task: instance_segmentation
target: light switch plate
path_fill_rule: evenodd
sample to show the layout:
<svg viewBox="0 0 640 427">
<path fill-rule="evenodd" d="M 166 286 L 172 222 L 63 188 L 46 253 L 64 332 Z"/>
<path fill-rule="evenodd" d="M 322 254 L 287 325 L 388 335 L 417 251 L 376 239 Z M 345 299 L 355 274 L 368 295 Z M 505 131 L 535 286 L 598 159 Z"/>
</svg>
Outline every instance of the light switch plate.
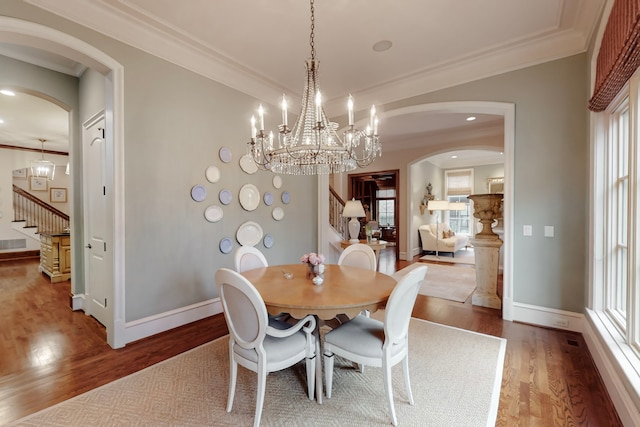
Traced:
<svg viewBox="0 0 640 427">
<path fill-rule="evenodd" d="M 523 235 L 526 236 L 532 236 L 532 226 L 530 225 L 524 225 L 523 228 Z"/>
<path fill-rule="evenodd" d="M 544 236 L 547 237 L 554 237 L 554 227 L 552 226 L 545 226 L 544 229 Z"/>
</svg>

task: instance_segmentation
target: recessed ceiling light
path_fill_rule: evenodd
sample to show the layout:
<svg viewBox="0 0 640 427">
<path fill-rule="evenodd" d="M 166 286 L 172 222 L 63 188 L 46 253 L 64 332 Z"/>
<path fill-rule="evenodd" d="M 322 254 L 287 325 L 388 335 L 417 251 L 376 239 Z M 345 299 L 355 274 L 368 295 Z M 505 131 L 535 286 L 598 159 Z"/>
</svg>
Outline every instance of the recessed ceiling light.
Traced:
<svg viewBox="0 0 640 427">
<path fill-rule="evenodd" d="M 1 91 L 0 89 L 0 93 L 7 96 L 15 96 L 15 93 L 12 91 L 6 89 L 2 89 Z"/>
<path fill-rule="evenodd" d="M 466 121 L 472 121 L 476 120 L 476 117 L 474 116 L 470 116 L 466 118 Z"/>
<path fill-rule="evenodd" d="M 0 124 L 3 124 L 4 122 L 4 120 L 0 118 Z"/>
<path fill-rule="evenodd" d="M 451 158 L 455 159 L 459 156 L 456 155 L 452 155 Z"/>
<path fill-rule="evenodd" d="M 382 52 L 388 50 L 392 47 L 392 42 L 387 40 L 381 40 L 373 45 L 373 50 L 377 52 Z"/>
</svg>

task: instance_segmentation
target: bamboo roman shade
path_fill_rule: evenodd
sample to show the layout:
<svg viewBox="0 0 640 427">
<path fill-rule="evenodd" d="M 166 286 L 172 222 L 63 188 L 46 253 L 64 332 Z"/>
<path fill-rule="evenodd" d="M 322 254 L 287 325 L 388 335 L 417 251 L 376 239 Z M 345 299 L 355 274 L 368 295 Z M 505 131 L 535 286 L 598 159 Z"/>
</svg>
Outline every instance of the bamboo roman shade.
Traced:
<svg viewBox="0 0 640 427">
<path fill-rule="evenodd" d="M 465 170 L 458 170 L 446 171 L 446 182 L 447 188 L 446 190 L 447 196 L 464 195 L 464 196 L 473 194 L 473 181 L 472 172 L 469 168 Z"/>
<path fill-rule="evenodd" d="M 636 70 L 640 64 L 640 1 L 636 0 L 616 0 L 613 6 L 607 23 L 598 55 L 596 67 L 596 75 L 593 95 L 589 102 L 589 109 L 596 112 L 604 111 Z"/>
</svg>

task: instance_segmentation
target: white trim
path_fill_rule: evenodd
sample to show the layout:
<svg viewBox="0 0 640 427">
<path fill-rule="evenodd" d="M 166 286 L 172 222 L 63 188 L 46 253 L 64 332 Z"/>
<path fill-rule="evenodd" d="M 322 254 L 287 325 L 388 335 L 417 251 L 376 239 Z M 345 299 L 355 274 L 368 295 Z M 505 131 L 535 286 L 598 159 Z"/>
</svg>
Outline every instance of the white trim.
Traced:
<svg viewBox="0 0 640 427">
<path fill-rule="evenodd" d="M 209 300 L 154 315 L 131 322 L 127 322 L 124 326 L 124 334 L 127 343 L 129 343 L 197 321 L 218 314 L 222 313 L 222 305 L 219 297 Z"/>
<path fill-rule="evenodd" d="M 513 303 L 513 321 L 521 322 L 538 326 L 566 330 L 581 333 L 583 328 L 584 314 L 550 308 L 514 302 Z"/>
<path fill-rule="evenodd" d="M 625 356 L 618 343 L 611 335 L 597 314 L 591 310 L 587 310 L 586 319 L 583 326 L 583 336 L 602 380 L 622 422 L 626 426 L 640 426 L 640 414 L 638 410 L 640 399 L 640 378 Z"/>
</svg>

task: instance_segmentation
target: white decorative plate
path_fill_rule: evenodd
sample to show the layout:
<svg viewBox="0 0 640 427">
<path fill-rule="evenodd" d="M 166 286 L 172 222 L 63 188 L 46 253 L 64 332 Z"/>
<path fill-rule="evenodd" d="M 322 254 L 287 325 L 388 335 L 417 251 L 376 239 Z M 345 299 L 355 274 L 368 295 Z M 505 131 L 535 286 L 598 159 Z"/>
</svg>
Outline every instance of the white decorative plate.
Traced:
<svg viewBox="0 0 640 427">
<path fill-rule="evenodd" d="M 233 243 L 231 239 L 229 238 L 224 238 L 220 241 L 219 245 L 220 251 L 225 254 L 227 254 L 231 252 L 233 248 Z"/>
<path fill-rule="evenodd" d="M 281 188 L 282 184 L 282 179 L 280 175 L 275 175 L 272 181 L 274 188 L 278 189 Z"/>
<path fill-rule="evenodd" d="M 251 221 L 247 221 L 240 226 L 237 231 L 236 238 L 239 243 L 244 246 L 253 246 L 262 240 L 263 235 L 263 231 L 261 227 L 258 223 Z"/>
<path fill-rule="evenodd" d="M 273 218 L 277 221 L 280 221 L 284 216 L 284 212 L 282 208 L 278 207 L 277 207 L 273 209 L 272 214 Z"/>
<path fill-rule="evenodd" d="M 207 192 L 203 185 L 196 185 L 192 187 L 191 191 L 191 195 L 192 199 L 198 202 L 199 202 L 203 201 L 206 197 Z"/>
<path fill-rule="evenodd" d="M 232 159 L 232 154 L 231 150 L 227 147 L 221 147 L 219 151 L 219 156 L 222 161 L 226 163 L 230 162 Z"/>
<path fill-rule="evenodd" d="M 207 221 L 212 222 L 216 222 L 223 218 L 223 212 L 222 208 L 216 205 L 213 205 L 206 208 L 205 213 L 205 217 Z"/>
<path fill-rule="evenodd" d="M 207 179 L 209 182 L 214 183 L 218 182 L 221 176 L 220 170 L 215 166 L 209 166 L 207 169 L 205 174 Z"/>
<path fill-rule="evenodd" d="M 256 209 L 259 205 L 260 201 L 260 193 L 256 186 L 252 184 L 245 184 L 241 189 L 239 195 L 240 204 L 244 209 L 248 211 L 252 211 Z"/>
<path fill-rule="evenodd" d="M 232 199 L 232 195 L 230 191 L 226 189 L 222 189 L 219 194 L 219 198 L 220 202 L 224 205 L 227 205 L 231 203 Z"/>
<path fill-rule="evenodd" d="M 273 197 L 272 193 L 268 192 L 265 192 L 263 197 L 264 201 L 264 202 L 267 206 L 271 206 L 272 205 L 274 200 Z"/>
<path fill-rule="evenodd" d="M 246 154 L 241 157 L 239 162 L 240 164 L 241 169 L 248 174 L 254 174 L 258 169 L 256 164 L 248 154 Z"/>
<path fill-rule="evenodd" d="M 288 204 L 290 201 L 291 197 L 289 192 L 288 191 L 284 191 L 286 192 L 283 192 L 281 198 L 283 203 Z"/>
<path fill-rule="evenodd" d="M 273 236 L 269 234 L 267 234 L 264 236 L 263 243 L 266 248 L 270 248 L 273 246 L 274 242 Z"/>
</svg>

